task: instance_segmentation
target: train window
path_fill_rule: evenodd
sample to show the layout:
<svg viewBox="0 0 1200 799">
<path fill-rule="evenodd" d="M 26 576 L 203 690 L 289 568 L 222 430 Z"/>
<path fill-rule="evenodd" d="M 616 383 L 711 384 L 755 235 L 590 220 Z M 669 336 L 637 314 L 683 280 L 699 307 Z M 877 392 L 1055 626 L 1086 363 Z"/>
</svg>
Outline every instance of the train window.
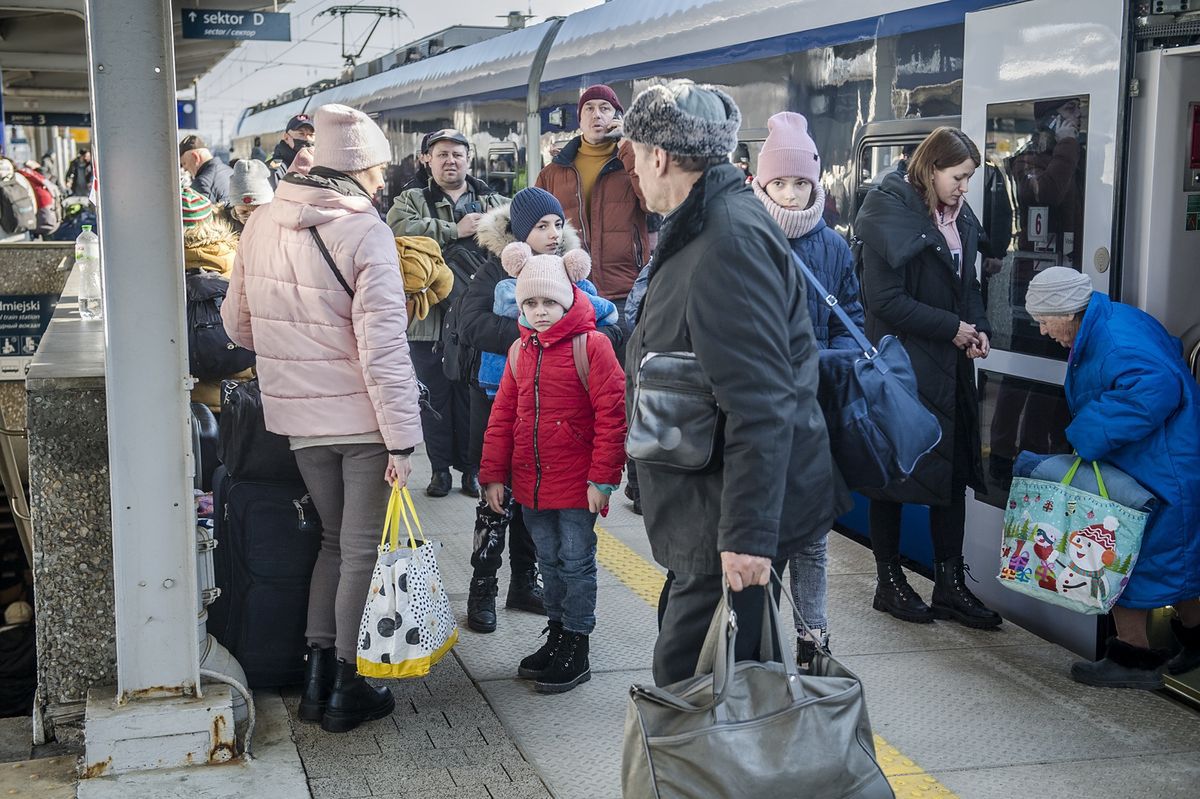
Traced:
<svg viewBox="0 0 1200 799">
<path fill-rule="evenodd" d="M 517 174 L 518 149 L 515 143 L 506 141 L 495 143 L 489 146 L 487 153 L 485 180 L 493 190 L 505 196 L 511 196 Z"/>
<path fill-rule="evenodd" d="M 1025 293 L 1032 277 L 1049 266 L 1062 265 L 1080 269 L 1084 215 L 1089 97 L 1082 95 L 988 105 L 985 150 L 984 198 L 972 198 L 988 234 L 989 246 L 980 248 L 983 259 L 981 278 L 988 318 L 994 330 L 993 345 L 1004 350 L 1066 361 L 1068 351 L 1039 333 L 1038 327 L 1024 309 Z"/>
<path fill-rule="evenodd" d="M 1061 386 L 980 369 L 979 374 L 979 402 L 986 485 L 986 492 L 976 491 L 975 498 L 999 508 L 1003 507 L 1012 480 L 1013 464 L 1021 451 L 1043 454 L 1068 454 L 1073 451 L 1064 433 L 1071 418 L 1064 392 Z"/>
<path fill-rule="evenodd" d="M 860 185 L 871 187 L 878 185 L 887 174 L 896 170 L 900 163 L 908 158 L 916 148 L 917 143 L 898 144 L 883 143 L 873 146 L 868 146 L 864 149 L 860 165 L 861 172 L 859 181 Z"/>
</svg>

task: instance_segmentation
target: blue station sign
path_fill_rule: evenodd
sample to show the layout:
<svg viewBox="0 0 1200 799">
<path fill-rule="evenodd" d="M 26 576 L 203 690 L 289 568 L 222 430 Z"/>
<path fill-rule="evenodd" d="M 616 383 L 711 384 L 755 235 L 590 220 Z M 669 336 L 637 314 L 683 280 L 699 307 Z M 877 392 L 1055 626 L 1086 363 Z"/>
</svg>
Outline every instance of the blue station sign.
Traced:
<svg viewBox="0 0 1200 799">
<path fill-rule="evenodd" d="M 181 12 L 182 38 L 191 39 L 290 41 L 290 14 L 286 13 L 189 8 L 182 8 Z"/>
</svg>

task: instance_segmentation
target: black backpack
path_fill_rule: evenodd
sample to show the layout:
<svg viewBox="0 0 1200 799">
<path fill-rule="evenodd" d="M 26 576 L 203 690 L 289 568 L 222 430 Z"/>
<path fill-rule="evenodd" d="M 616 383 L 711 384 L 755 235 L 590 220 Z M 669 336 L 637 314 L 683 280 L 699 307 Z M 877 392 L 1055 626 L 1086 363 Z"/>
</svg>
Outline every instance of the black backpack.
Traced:
<svg viewBox="0 0 1200 799">
<path fill-rule="evenodd" d="M 469 284 L 475 273 L 488 261 L 483 252 L 473 245 L 454 243 L 443 249 L 443 258 L 453 273 L 455 279 L 436 349 L 442 356 L 443 373 L 448 380 L 469 383 L 473 377 L 473 372 L 479 360 L 478 352 L 463 341 L 460 332 L 462 313 L 461 307 Z"/>
<path fill-rule="evenodd" d="M 186 274 L 186 306 L 189 364 L 191 374 L 198 379 L 207 380 L 219 379 L 235 375 L 253 366 L 256 354 L 235 344 L 228 336 L 223 325 L 220 309 L 228 290 L 229 282 L 217 273 L 198 271 L 192 271 Z"/>
<path fill-rule="evenodd" d="M 14 178 L 0 183 L 0 226 L 10 233 L 15 233 L 35 230 L 37 225 L 36 210 L 36 204 L 31 193 Z"/>
<path fill-rule="evenodd" d="M 222 396 L 217 457 L 231 475 L 240 480 L 279 482 L 303 481 L 287 437 L 270 432 L 266 428 L 260 387 L 257 378 L 246 382 L 226 381 L 222 386 Z"/>
</svg>

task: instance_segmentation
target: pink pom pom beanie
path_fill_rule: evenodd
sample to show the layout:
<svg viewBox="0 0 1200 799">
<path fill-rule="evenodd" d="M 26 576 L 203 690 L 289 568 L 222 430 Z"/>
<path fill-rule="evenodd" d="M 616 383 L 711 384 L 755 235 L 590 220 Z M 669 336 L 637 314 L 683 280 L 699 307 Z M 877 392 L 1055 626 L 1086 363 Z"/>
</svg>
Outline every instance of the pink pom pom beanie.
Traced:
<svg viewBox="0 0 1200 799">
<path fill-rule="evenodd" d="M 589 255 L 584 250 L 571 250 L 561 257 L 554 255 L 533 255 L 530 247 L 525 242 L 513 242 L 505 247 L 501 255 L 502 265 L 509 274 L 517 278 L 515 296 L 519 307 L 529 298 L 540 297 L 553 300 L 567 310 L 574 304 L 575 290 L 574 283 L 587 277 L 592 269 Z"/>
</svg>

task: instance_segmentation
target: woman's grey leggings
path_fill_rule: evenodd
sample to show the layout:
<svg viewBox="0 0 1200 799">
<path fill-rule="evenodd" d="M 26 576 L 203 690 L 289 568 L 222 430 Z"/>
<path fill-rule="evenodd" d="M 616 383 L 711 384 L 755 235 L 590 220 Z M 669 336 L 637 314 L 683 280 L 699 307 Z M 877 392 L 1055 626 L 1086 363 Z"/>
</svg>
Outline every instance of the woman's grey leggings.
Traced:
<svg viewBox="0 0 1200 799">
<path fill-rule="evenodd" d="M 391 490 L 384 478 L 389 456 L 383 444 L 347 444 L 304 448 L 294 451 L 307 488 L 323 523 L 322 543 L 310 583 L 306 636 L 309 644 L 325 648 L 336 645 L 338 657 L 352 663 L 356 662 L 357 636 Z"/>
</svg>

